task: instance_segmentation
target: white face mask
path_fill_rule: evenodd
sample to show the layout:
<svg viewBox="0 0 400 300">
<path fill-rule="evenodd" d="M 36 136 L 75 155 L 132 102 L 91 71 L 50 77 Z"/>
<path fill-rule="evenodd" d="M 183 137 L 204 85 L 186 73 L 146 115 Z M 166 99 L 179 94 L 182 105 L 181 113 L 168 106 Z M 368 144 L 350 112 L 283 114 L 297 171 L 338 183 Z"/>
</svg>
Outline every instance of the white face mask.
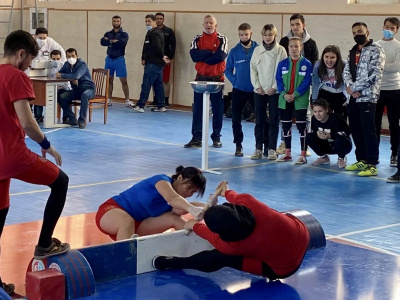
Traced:
<svg viewBox="0 0 400 300">
<path fill-rule="evenodd" d="M 68 63 L 70 63 L 72 65 L 74 65 L 77 61 L 77 59 L 72 57 L 70 57 L 69 59 L 68 57 L 68 61 L 67 59 Z"/>
<path fill-rule="evenodd" d="M 46 40 L 48 39 L 36 39 L 37 45 L 38 43 L 39 48 L 41 48 L 46 44 Z"/>
<path fill-rule="evenodd" d="M 62 67 L 63 63 L 60 61 L 52 61 L 53 67 L 53 68 L 60 69 Z"/>
</svg>

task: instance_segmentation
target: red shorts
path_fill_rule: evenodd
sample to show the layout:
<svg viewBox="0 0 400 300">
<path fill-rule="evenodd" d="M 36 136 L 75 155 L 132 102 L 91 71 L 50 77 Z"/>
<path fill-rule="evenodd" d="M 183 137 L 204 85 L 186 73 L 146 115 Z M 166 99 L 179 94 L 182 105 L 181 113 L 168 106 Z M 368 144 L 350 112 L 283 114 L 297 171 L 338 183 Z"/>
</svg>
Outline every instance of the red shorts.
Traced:
<svg viewBox="0 0 400 300">
<path fill-rule="evenodd" d="M 170 78 L 170 74 L 171 66 L 170 64 L 166 65 L 165 65 L 163 69 L 163 82 L 169 82 Z"/>
<path fill-rule="evenodd" d="M 101 205 L 100 206 L 96 214 L 95 220 L 97 226 L 99 230 L 105 234 L 110 236 L 112 240 L 116 241 L 116 235 L 111 235 L 103 230 L 102 229 L 100 225 L 100 221 L 101 219 L 104 215 L 106 213 L 110 210 L 115 209 L 117 208 L 126 211 L 113 199 L 111 198 L 105 202 Z M 137 232 L 137 229 L 141 226 L 141 222 L 134 220 L 135 222 L 135 232 Z"/>
<path fill-rule="evenodd" d="M 34 162 L 22 172 L 17 175 L 11 177 L 28 183 L 40 185 L 44 185 L 49 186 L 56 180 L 59 175 L 60 170 L 57 166 L 48 160 L 38 155 L 36 161 Z M 0 180 L 0 210 L 7 208 L 10 206 L 9 190 L 11 178 Z"/>
</svg>

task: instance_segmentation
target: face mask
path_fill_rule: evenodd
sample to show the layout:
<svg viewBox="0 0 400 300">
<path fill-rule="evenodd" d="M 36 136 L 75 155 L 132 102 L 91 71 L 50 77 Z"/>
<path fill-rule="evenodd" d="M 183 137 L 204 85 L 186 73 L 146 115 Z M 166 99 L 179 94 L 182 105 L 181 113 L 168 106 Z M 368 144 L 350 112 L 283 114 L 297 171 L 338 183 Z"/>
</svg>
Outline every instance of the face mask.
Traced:
<svg viewBox="0 0 400 300">
<path fill-rule="evenodd" d="M 249 40 L 245 41 L 240 41 L 242 45 L 247 46 L 250 44 L 251 40 L 250 38 Z"/>
<path fill-rule="evenodd" d="M 62 67 L 62 62 L 60 61 L 52 61 L 53 67 L 54 68 L 56 68 L 57 69 Z"/>
<path fill-rule="evenodd" d="M 214 30 L 210 33 L 209 33 L 205 30 L 203 30 L 204 33 L 208 34 L 212 34 L 216 31 Z"/>
<path fill-rule="evenodd" d="M 68 57 L 68 61 L 67 59 L 68 63 L 70 63 L 72 65 L 74 65 L 76 63 L 77 59 L 72 57 L 70 57 L 69 59 Z"/>
<path fill-rule="evenodd" d="M 148 31 L 152 29 L 153 27 L 151 25 L 147 25 L 146 27 Z"/>
<path fill-rule="evenodd" d="M 44 46 L 46 42 L 46 39 L 36 39 L 36 41 L 39 47 L 40 48 Z"/>
<path fill-rule="evenodd" d="M 385 39 L 391 39 L 393 38 L 395 33 L 393 31 L 384 29 L 383 31 L 383 35 Z"/>
<path fill-rule="evenodd" d="M 366 43 L 367 39 L 366 35 L 364 34 L 362 35 L 355 35 L 354 38 L 355 42 L 359 45 L 364 45 Z"/>
</svg>

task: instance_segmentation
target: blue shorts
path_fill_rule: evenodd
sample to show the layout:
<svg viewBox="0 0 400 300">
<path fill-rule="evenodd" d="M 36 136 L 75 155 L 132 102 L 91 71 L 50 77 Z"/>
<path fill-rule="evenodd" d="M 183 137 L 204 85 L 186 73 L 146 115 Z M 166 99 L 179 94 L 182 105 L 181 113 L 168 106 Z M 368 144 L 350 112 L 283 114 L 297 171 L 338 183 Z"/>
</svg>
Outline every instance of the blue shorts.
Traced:
<svg viewBox="0 0 400 300">
<path fill-rule="evenodd" d="M 109 69 L 110 73 L 110 77 L 114 77 L 115 72 L 116 76 L 122 78 L 127 77 L 127 72 L 125 60 L 124 56 L 121 56 L 115 59 L 111 59 L 108 55 L 105 60 L 105 69 Z"/>
</svg>

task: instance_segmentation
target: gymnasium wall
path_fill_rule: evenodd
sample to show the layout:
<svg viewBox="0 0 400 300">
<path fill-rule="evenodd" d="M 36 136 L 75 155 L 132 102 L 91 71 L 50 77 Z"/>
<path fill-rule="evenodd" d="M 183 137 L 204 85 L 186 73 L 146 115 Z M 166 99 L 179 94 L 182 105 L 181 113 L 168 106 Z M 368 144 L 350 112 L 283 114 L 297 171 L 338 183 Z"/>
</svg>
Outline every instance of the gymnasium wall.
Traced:
<svg viewBox="0 0 400 300">
<path fill-rule="evenodd" d="M 218 21 L 218 31 L 228 36 L 230 49 L 238 42 L 237 29 L 238 25 L 244 22 L 250 23 L 253 29 L 253 40 L 261 42 L 261 28 L 268 23 L 273 23 L 278 29 L 278 40 L 289 31 L 289 19 L 292 13 L 298 12 L 304 14 L 306 21 L 306 28 L 317 43 L 320 53 L 327 44 L 335 44 L 340 46 L 344 58 L 354 42 L 351 31 L 351 25 L 358 20 L 368 23 L 372 38 L 376 40 L 381 38 L 382 25 L 385 17 L 392 16 L 392 11 L 399 11 L 399 5 L 365 5 L 347 4 L 347 0 L 297 0 L 297 4 L 289 5 L 224 5 L 222 0 L 175 0 L 175 3 L 135 3 L 116 4 L 114 0 L 87 0 L 83 2 L 38 2 L 41 7 L 48 7 L 48 23 L 49 35 L 59 42 L 65 49 L 72 47 L 77 49 L 80 57 L 87 61 L 89 68 L 104 66 L 106 47 L 100 46 L 100 39 L 106 31 L 111 30 L 111 17 L 117 14 L 122 17 L 122 26 L 129 34 L 130 38 L 126 50 L 126 60 L 128 68 L 128 80 L 130 88 L 130 97 L 138 100 L 143 70 L 141 63 L 141 51 L 146 30 L 144 20 L 145 14 L 160 11 L 165 12 L 165 24 L 175 30 L 177 38 L 177 50 L 173 65 L 171 97 L 173 103 L 183 105 L 190 106 L 192 102 L 192 91 L 188 82 L 194 79 L 195 74 L 194 65 L 190 58 L 189 53 L 190 44 L 195 35 L 201 32 L 204 15 L 209 13 L 214 14 Z M 120 82 L 115 82 L 113 96 L 123 98 Z M 27 30 L 29 25 L 28 12 L 24 11 L 24 29 Z M 16 13 L 13 23 L 14 29 L 19 27 L 19 17 Z M 231 84 L 226 80 L 226 91 L 231 90 Z M 26 1 L 25 5 L 29 6 L 31 1 Z M 1 0 L 0 4 L 6 0 Z"/>
</svg>

